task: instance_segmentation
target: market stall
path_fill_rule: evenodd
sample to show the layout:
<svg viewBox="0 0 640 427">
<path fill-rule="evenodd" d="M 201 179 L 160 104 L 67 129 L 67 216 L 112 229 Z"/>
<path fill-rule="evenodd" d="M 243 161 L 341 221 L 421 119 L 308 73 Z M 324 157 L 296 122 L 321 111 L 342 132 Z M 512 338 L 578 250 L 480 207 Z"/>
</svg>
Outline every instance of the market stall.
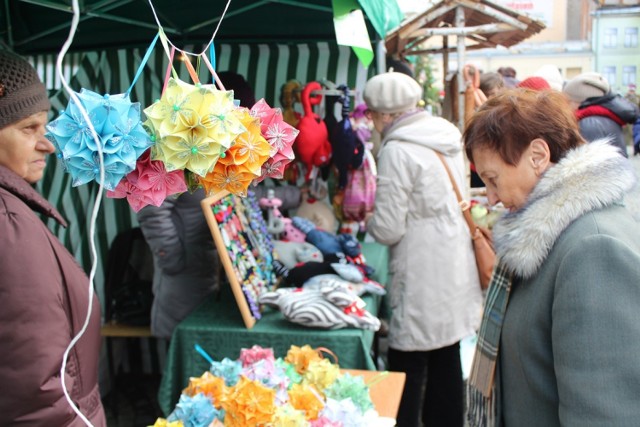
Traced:
<svg viewBox="0 0 640 427">
<path fill-rule="evenodd" d="M 98 261 L 104 257 L 115 234 L 136 225 L 134 212 L 147 205 L 160 205 L 165 198 L 202 186 L 212 195 L 228 190 L 238 199 L 246 196 L 249 185 L 266 179 L 282 179 L 283 170 L 274 165 L 285 157 L 288 163 L 293 160 L 292 153 L 283 153 L 280 133 L 270 134 L 278 104 L 283 102 L 282 86 L 292 79 L 299 80 L 310 98 L 342 94 L 342 114 L 334 121 L 349 124 L 350 103 L 356 100 L 360 89 L 375 69 L 362 67 L 360 57 L 349 48 L 337 45 L 332 37 L 313 35 L 310 39 L 278 44 L 281 34 L 272 38 L 259 36 L 261 43 L 217 42 L 209 41 L 192 31 L 180 31 L 172 20 L 154 10 L 155 31 L 132 37 L 127 48 L 105 50 L 97 46 L 104 39 L 118 47 L 123 30 L 117 30 L 114 37 L 107 37 L 102 22 L 87 26 L 96 18 L 131 24 L 123 16 L 132 14 L 131 9 L 121 15 L 112 14 L 130 2 L 85 3 L 75 49 L 83 50 L 63 59 L 63 71 L 73 90 L 62 91 L 60 77 L 52 68 L 57 56 L 50 52 L 66 29 L 65 20 L 53 13 L 46 15 L 43 31 L 31 32 L 25 27 L 0 30 L 5 45 L 22 53 L 29 53 L 50 92 L 53 109 L 57 111 L 48 127 L 48 136 L 58 150 L 57 158 L 52 156 L 40 190 L 71 221 L 71 229 L 53 228 L 86 269 L 96 262 L 91 255 L 92 227 L 97 224 Z M 192 351 L 191 341 L 207 344 L 198 333 L 212 326 L 209 336 L 215 337 L 217 356 L 236 354 L 240 347 L 258 344 L 273 346 L 286 335 L 287 344 L 322 344 L 338 353 L 344 368 L 376 369 L 370 353 L 375 329 L 350 328 L 331 331 L 292 325 L 277 310 L 266 310 L 251 331 L 238 318 L 238 306 L 231 303 L 226 281 L 219 300 L 209 300 L 180 326 L 172 341 L 168 371 L 179 365 L 179 360 L 200 360 Z M 263 110 L 241 109 L 216 75 L 222 70 L 232 70 L 246 75 Z M 34 1 L 6 8 L 7 19 L 37 17 L 26 9 L 36 6 L 66 13 L 64 4 Z M 365 250 L 368 262 L 381 282 L 386 282 L 386 248 L 373 246 Z M 330 166 L 328 156 L 322 164 L 306 164 L 302 180 L 289 180 L 288 185 L 313 186 L 312 170 Z M 302 2 L 286 2 L 296 10 L 332 12 L 331 6 Z M 229 11 L 229 18 L 265 5 L 281 6 L 283 2 L 255 2 L 247 5 L 240 1 L 240 9 Z M 173 382 L 171 393 L 184 385 L 184 375 L 197 375 L 193 370 L 177 368 L 181 373 L 164 377 Z M 301 115 L 321 114 L 328 118 L 334 112 L 332 104 Z M 93 201 L 101 198 L 103 186 L 107 195 L 101 202 L 97 219 L 91 217 Z M 376 317 L 380 298 L 369 296 L 369 316 Z M 190 30 L 221 23 L 222 17 L 197 23 Z M 102 263 L 98 262 L 98 292 L 101 296 Z M 241 187 L 229 177 L 243 174 Z M 273 19 L 269 25 L 280 29 L 288 26 L 275 24 Z M 352 311 L 364 311 L 362 306 L 352 306 Z M 298 14 L 286 13 L 288 19 Z M 309 32 L 318 26 L 308 25 Z"/>
<path fill-rule="evenodd" d="M 336 44 L 331 2 L 294 1 L 290 2 L 267 1 L 253 2 L 234 0 L 230 4 L 213 45 L 217 70 L 233 70 L 244 76 L 255 91 L 256 99 L 264 98 L 272 106 L 281 108 L 280 95 L 282 86 L 292 78 L 302 83 L 323 80 L 345 85 L 356 90 L 361 89 L 368 78 L 376 72 L 374 66 L 364 67 L 350 48 Z M 158 30 L 151 8 L 144 2 L 123 1 L 115 2 L 84 2 L 78 31 L 69 53 L 65 56 L 63 71 L 73 89 L 90 88 L 106 93 L 122 93 L 129 87 L 147 46 Z M 50 93 L 53 117 L 67 105 L 69 97 L 63 89 L 55 68 L 57 52 L 68 33 L 70 9 L 66 2 L 58 1 L 11 2 L 0 22 L 0 43 L 29 57 L 37 69 Z M 68 220 L 70 225 L 67 229 L 52 223 L 48 225 L 88 272 L 91 265 L 91 249 L 89 243 L 89 205 L 97 193 L 95 182 L 75 187 L 57 159 L 50 157 L 45 178 L 39 185 L 39 190 Z M 166 33 L 188 51 L 201 51 L 221 19 L 223 4 L 213 11 L 207 2 L 191 2 L 178 17 L 171 16 L 172 2 L 159 1 L 154 3 L 160 21 L 165 24 Z M 104 198 L 98 217 L 96 239 L 98 259 L 105 260 L 110 243 L 118 233 L 137 225 L 135 214 L 123 200 Z M 132 90 L 131 99 L 146 107 L 159 98 L 168 61 L 167 56 L 158 45 L 147 62 L 147 67 Z M 98 263 L 95 281 L 98 294 L 102 295 L 103 263 Z M 178 76 L 185 81 L 190 80 L 186 67 L 177 67 Z M 205 66 L 198 70 L 202 81 L 210 79 Z M 367 20 L 370 36 L 375 34 L 371 21 Z M 300 103 L 295 108 L 301 112 Z"/>
<path fill-rule="evenodd" d="M 372 356 L 374 337 L 374 331 L 354 328 L 327 330 L 296 325 L 284 319 L 281 313 L 275 310 L 267 310 L 253 328 L 247 330 L 229 288 L 225 288 L 217 298 L 205 302 L 177 327 L 172 339 L 167 357 L 167 363 L 158 395 L 160 406 L 167 415 L 177 402 L 181 392 L 187 385 L 190 377 L 198 376 L 208 368 L 208 362 L 195 351 L 194 347 L 197 343 L 215 359 L 234 358 L 240 348 L 250 347 L 255 344 L 273 349 L 278 354 L 286 353 L 292 343 L 308 344 L 313 347 L 325 347 L 335 353 L 342 368 L 353 369 L 376 370 L 376 364 Z M 387 268 L 388 252 L 386 247 L 372 243 L 363 245 L 363 254 L 376 270 L 375 278 L 385 284 L 388 275 Z M 364 298 L 368 310 L 374 315 L 378 313 L 380 297 L 368 296 Z"/>
</svg>

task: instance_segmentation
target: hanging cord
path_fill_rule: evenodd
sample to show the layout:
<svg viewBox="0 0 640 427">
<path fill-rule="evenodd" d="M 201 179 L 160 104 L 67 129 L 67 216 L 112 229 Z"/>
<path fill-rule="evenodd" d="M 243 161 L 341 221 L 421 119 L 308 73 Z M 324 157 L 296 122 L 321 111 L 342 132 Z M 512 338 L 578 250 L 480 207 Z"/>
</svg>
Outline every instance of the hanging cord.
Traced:
<svg viewBox="0 0 640 427">
<path fill-rule="evenodd" d="M 168 43 L 180 52 L 189 55 L 196 56 L 200 56 L 204 54 L 209 46 L 212 44 L 216 36 L 220 26 L 229 7 L 232 0 L 228 0 L 224 10 L 210 39 L 203 49 L 202 52 L 198 53 L 190 52 L 179 48 L 167 38 Z M 155 19 L 156 23 L 161 30 L 163 25 L 161 25 L 154 7 L 152 1 L 153 0 L 147 0 L 150 6 Z"/>
<path fill-rule="evenodd" d="M 79 110 L 96 144 L 98 155 L 100 171 L 99 189 L 94 202 L 93 209 L 90 221 L 90 245 L 92 261 L 92 265 L 89 277 L 89 288 L 88 309 L 84 324 L 79 332 L 71 341 L 64 353 L 62 363 L 60 370 L 60 379 L 65 397 L 71 407 L 87 426 L 93 427 L 92 423 L 81 412 L 71 398 L 67 389 L 65 380 L 67 360 L 70 352 L 73 347 L 79 340 L 85 332 L 89 323 L 92 311 L 94 292 L 93 282 L 97 268 L 97 252 L 95 242 L 95 232 L 97 217 L 103 192 L 104 172 L 103 152 L 100 140 L 86 110 L 82 105 L 75 92 L 71 89 L 66 80 L 62 70 L 62 66 L 64 57 L 72 43 L 78 25 L 80 12 L 78 4 L 78 0 L 72 0 L 73 15 L 69 35 L 62 47 L 57 58 L 56 65 L 56 70 L 63 86 Z"/>
</svg>

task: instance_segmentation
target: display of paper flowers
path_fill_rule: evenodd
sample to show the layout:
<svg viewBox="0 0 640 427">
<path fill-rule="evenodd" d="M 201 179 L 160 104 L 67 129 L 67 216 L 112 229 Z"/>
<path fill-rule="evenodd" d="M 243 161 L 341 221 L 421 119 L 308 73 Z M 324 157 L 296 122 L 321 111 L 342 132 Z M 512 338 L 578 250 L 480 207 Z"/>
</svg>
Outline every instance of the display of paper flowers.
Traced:
<svg viewBox="0 0 640 427">
<path fill-rule="evenodd" d="M 105 170 L 105 186 L 109 198 L 126 198 L 135 212 L 148 205 L 158 206 L 169 196 L 187 191 L 185 171 L 194 175 L 196 184 L 203 186 L 208 195 L 224 190 L 239 196 L 245 196 L 251 183 L 257 183 L 267 177 L 281 179 L 285 167 L 293 158 L 292 144 L 298 131 L 282 121 L 280 110 L 271 108 L 262 98 L 252 110 L 234 106 L 232 92 L 219 90 L 212 85 L 191 85 L 175 79 L 170 79 L 163 97 L 143 112 L 148 116 L 144 124 L 140 123 L 140 103 L 131 103 L 126 95 L 101 96 L 85 89 L 80 92 L 83 107 L 91 107 L 89 116 L 102 142 Z M 99 178 L 98 152 L 94 141 L 75 104 L 71 102 L 65 112 L 57 119 L 50 123 L 48 136 L 59 150 L 59 155 L 67 171 L 72 175 L 74 185 L 80 185 Z"/>
<path fill-rule="evenodd" d="M 202 186 L 209 195 L 225 190 L 242 197 L 246 196 L 250 184 L 259 182 L 268 177 L 279 179 L 283 177 L 284 167 L 294 159 L 292 145 L 298 133 L 296 129 L 284 122 L 280 110 L 269 106 L 263 98 L 250 110 L 235 105 L 232 91 L 221 89 L 212 84 L 201 84 L 195 72 L 190 72 L 196 84 L 190 84 L 178 79 L 176 74 L 167 80 L 160 99 L 144 109 L 145 121 L 141 118 L 141 105 L 130 101 L 129 94 L 141 72 L 158 38 L 166 45 L 166 37 L 161 29 L 148 50 L 128 92 L 116 95 L 101 95 L 86 89 L 74 94 L 66 109 L 47 126 L 47 136 L 57 148 L 58 156 L 67 172 L 71 174 L 73 185 L 78 186 L 95 180 L 107 189 L 107 198 L 125 198 L 136 212 L 146 205 L 158 206 L 169 196 Z M 100 153 L 104 169 L 103 183 L 100 178 Z M 171 62 L 174 55 L 168 53 Z M 216 72 L 209 66 L 213 76 Z"/>
<path fill-rule="evenodd" d="M 165 426 L 203 427 L 221 425 L 232 427 L 276 426 L 309 427 L 351 426 L 356 427 L 373 426 L 379 418 L 373 407 L 368 388 L 362 378 L 340 373 L 338 365 L 322 357 L 319 351 L 307 345 L 302 347 L 291 346 L 285 358 L 275 359 L 273 350 L 255 346 L 250 349 L 242 349 L 239 361 L 225 360 L 212 363 L 210 372 L 206 372 L 199 378 L 192 378 L 180 397 L 179 402 L 167 419 L 158 419 L 153 427 Z"/>
</svg>

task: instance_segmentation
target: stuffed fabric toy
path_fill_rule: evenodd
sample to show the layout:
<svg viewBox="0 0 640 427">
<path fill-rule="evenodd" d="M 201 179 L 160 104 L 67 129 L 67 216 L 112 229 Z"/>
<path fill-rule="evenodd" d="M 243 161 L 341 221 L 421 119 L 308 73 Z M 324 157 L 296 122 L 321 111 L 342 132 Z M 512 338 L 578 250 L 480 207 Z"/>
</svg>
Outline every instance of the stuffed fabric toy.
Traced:
<svg viewBox="0 0 640 427">
<path fill-rule="evenodd" d="M 372 134 L 371 130 L 372 126 L 371 120 L 367 118 L 366 114 L 367 108 L 366 103 L 359 103 L 350 114 L 351 123 L 357 138 L 362 144 L 366 144 L 371 140 Z"/>
<path fill-rule="evenodd" d="M 308 262 L 298 264 L 292 268 L 286 267 L 281 261 L 277 259 L 273 261 L 273 270 L 278 277 L 282 278 L 281 281 L 282 286 L 292 286 L 301 287 L 314 277 L 328 274 L 337 275 L 348 282 L 357 283 L 372 281 L 368 278 L 373 274 L 374 269 L 368 265 L 350 263 L 343 253 L 328 255 L 324 257 L 324 261 L 320 262 Z"/>
<path fill-rule="evenodd" d="M 302 192 L 302 201 L 296 211 L 296 216 L 310 220 L 317 228 L 324 230 L 333 234 L 337 227 L 335 214 L 329 205 L 318 198 L 312 197 L 306 192 Z"/>
<path fill-rule="evenodd" d="M 278 259 L 286 268 L 291 269 L 300 263 L 315 262 L 319 263 L 324 261 L 322 253 L 313 244 L 306 242 L 294 242 L 288 241 L 277 240 L 273 241 L 274 249 Z"/>
<path fill-rule="evenodd" d="M 325 114 L 324 121 L 328 131 L 328 136 L 332 135 L 333 132 L 338 123 L 338 119 L 336 117 L 334 113 L 334 107 L 336 103 L 340 101 L 340 96 L 332 95 L 325 95 Z M 321 80 L 320 82 L 324 88 L 328 89 L 329 91 L 333 91 L 337 90 L 336 84 L 328 80 Z"/>
<path fill-rule="evenodd" d="M 330 135 L 330 140 L 332 147 L 332 161 L 338 172 L 338 190 L 344 189 L 347 183 L 347 174 L 350 169 L 355 169 L 359 168 L 363 161 L 364 147 L 362 143 L 357 137 L 352 127 L 351 120 L 349 116 L 350 106 L 349 88 L 345 85 L 341 85 L 338 89 L 343 91 L 343 95 L 338 99 L 342 104 L 342 118 L 333 129 Z"/>
<path fill-rule="evenodd" d="M 352 327 L 376 331 L 380 328 L 380 320 L 366 310 L 364 301 L 359 297 L 343 283 L 336 281 L 327 283 L 314 289 L 282 288 L 272 292 L 263 293 L 259 299 L 260 303 L 280 310 L 286 319 L 295 323 L 311 327 L 330 329 L 336 329 L 348 327 Z"/>
<path fill-rule="evenodd" d="M 341 253 L 353 258 L 358 257 L 361 253 L 361 248 L 357 239 L 353 236 L 349 234 L 340 234 L 336 236 L 324 230 L 317 228 L 314 223 L 307 219 L 297 216 L 291 219 L 293 224 L 298 230 L 306 234 L 306 241 L 314 245 L 325 255 Z"/>
<path fill-rule="evenodd" d="M 300 120 L 297 127 L 300 131 L 294 144 L 294 148 L 297 159 L 305 165 L 306 169 L 305 181 L 308 181 L 312 170 L 314 166 L 320 167 L 325 165 L 331 160 L 331 145 L 328 139 L 328 131 L 324 122 L 318 115 L 313 112 L 312 105 L 316 105 L 320 103 L 322 99 L 322 95 L 311 96 L 311 92 L 322 89 L 320 83 L 314 81 L 307 84 L 304 88 L 301 95 L 301 102 L 303 106 L 304 115 Z"/>
<path fill-rule="evenodd" d="M 375 281 L 366 279 L 361 282 L 354 282 L 346 280 L 338 275 L 334 274 L 325 274 L 321 275 L 315 276 L 306 281 L 303 286 L 304 289 L 316 289 L 327 285 L 334 282 L 338 282 L 343 283 L 356 293 L 356 295 L 361 296 L 366 293 L 382 296 L 386 294 L 386 289 L 382 285 Z"/>
<path fill-rule="evenodd" d="M 300 113 L 299 113 L 294 110 L 294 106 L 296 102 L 300 102 L 300 91 L 302 86 L 301 83 L 294 79 L 291 79 L 284 84 L 281 88 L 280 101 L 282 108 L 283 120 L 292 126 L 297 127 L 301 117 Z"/>
</svg>

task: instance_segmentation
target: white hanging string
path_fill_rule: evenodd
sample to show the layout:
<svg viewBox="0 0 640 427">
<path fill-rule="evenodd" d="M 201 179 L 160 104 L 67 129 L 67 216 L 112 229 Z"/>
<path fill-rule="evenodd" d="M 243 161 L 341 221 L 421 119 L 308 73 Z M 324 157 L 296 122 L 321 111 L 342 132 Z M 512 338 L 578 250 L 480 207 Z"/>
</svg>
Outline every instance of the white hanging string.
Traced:
<svg viewBox="0 0 640 427">
<path fill-rule="evenodd" d="M 168 43 L 178 51 L 184 54 L 195 56 L 204 56 L 206 51 L 213 42 L 215 38 L 226 13 L 232 0 L 228 0 L 224 10 L 210 39 L 206 46 L 203 48 L 202 52 L 198 53 L 192 52 L 179 48 L 167 37 Z M 155 19 L 156 23 L 159 28 L 163 28 L 156 13 L 152 0 L 147 0 L 150 6 Z"/>
<path fill-rule="evenodd" d="M 60 370 L 60 378 L 64 395 L 66 399 L 71 407 L 87 426 L 93 427 L 92 424 L 80 410 L 73 401 L 70 396 L 66 386 L 66 369 L 67 361 L 70 351 L 79 340 L 85 332 L 89 323 L 92 311 L 94 292 L 93 284 L 97 268 L 97 252 L 95 242 L 95 233 L 97 218 L 103 191 L 103 185 L 99 183 L 99 189 L 94 202 L 93 209 L 90 221 L 90 244 L 92 260 L 92 266 L 90 271 L 88 287 L 89 285 L 88 309 L 84 324 L 79 332 L 71 341 L 64 353 L 62 363 Z M 72 43 L 78 25 L 80 13 L 78 4 L 78 0 L 72 0 L 73 15 L 69 35 L 62 47 L 57 58 L 56 65 L 56 71 L 64 88 L 74 102 L 81 114 L 96 144 L 98 151 L 98 155 L 100 170 L 100 183 L 104 182 L 104 171 L 103 154 L 100 140 L 94 128 L 87 112 L 75 93 L 70 87 L 65 79 L 62 67 L 64 57 Z"/>
<path fill-rule="evenodd" d="M 79 332 L 71 341 L 64 353 L 60 372 L 60 376 L 63 392 L 67 401 L 72 409 L 87 426 L 93 427 L 93 425 L 75 404 L 71 398 L 66 386 L 66 366 L 70 351 L 86 332 L 91 317 L 94 293 L 94 280 L 97 269 L 97 251 L 95 241 L 95 236 L 97 217 L 103 192 L 103 185 L 105 172 L 101 142 L 86 110 L 66 80 L 62 68 L 64 57 L 73 41 L 79 21 L 80 12 L 78 0 L 72 0 L 72 9 L 73 13 L 69 35 L 62 47 L 56 60 L 56 71 L 65 90 L 73 101 L 80 112 L 96 144 L 100 171 L 99 177 L 99 189 L 94 202 L 92 214 L 90 220 L 90 244 L 92 263 L 89 277 L 88 308 L 84 324 Z M 179 48 L 167 38 L 169 44 L 182 53 L 194 56 L 204 56 L 205 52 L 213 42 L 232 0 L 228 0 L 222 15 L 210 40 L 201 53 L 194 53 Z M 162 28 L 151 0 L 148 0 L 158 27 Z"/>
</svg>

